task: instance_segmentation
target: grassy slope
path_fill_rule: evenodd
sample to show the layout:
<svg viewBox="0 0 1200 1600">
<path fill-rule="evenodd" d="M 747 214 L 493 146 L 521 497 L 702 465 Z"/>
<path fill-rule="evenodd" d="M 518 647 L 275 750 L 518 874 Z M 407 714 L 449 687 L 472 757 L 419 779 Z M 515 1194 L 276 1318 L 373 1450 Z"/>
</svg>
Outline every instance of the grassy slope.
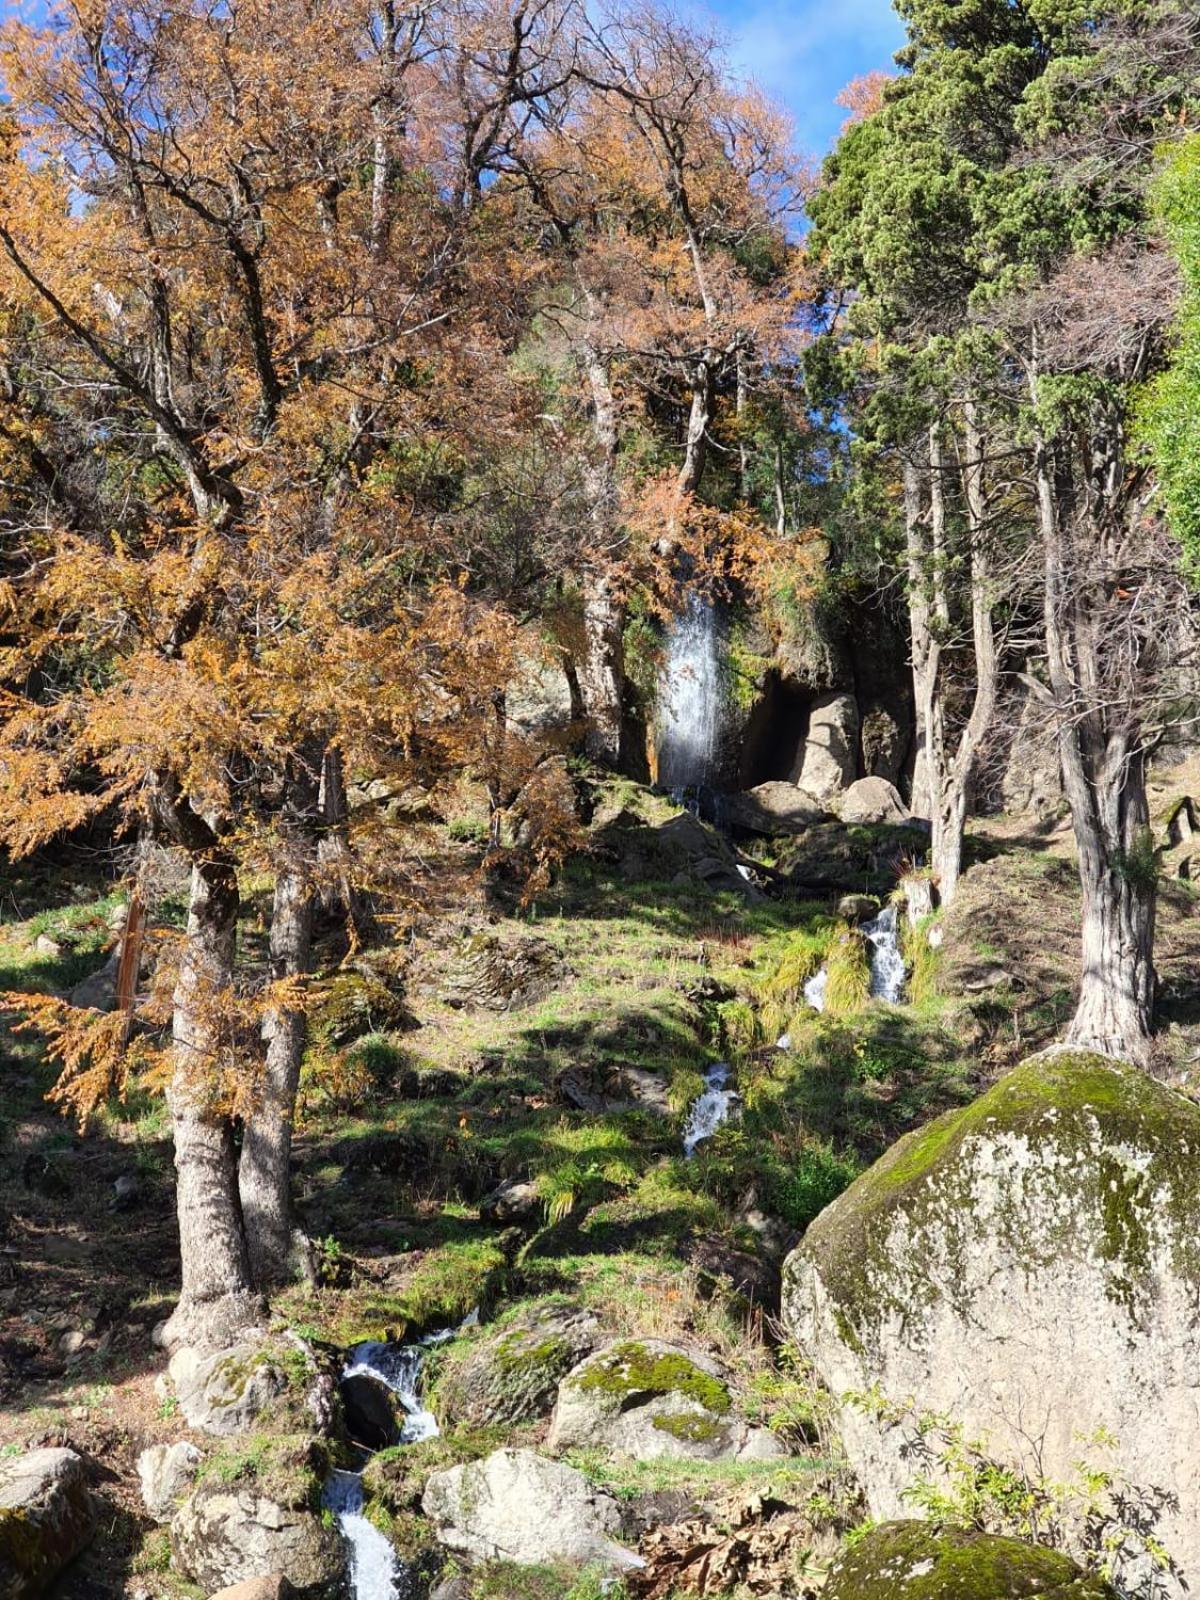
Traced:
<svg viewBox="0 0 1200 1600">
<path fill-rule="evenodd" d="M 479 903 L 456 923 L 416 919 L 407 931 L 408 994 L 421 1028 L 313 1059 L 297 1147 L 297 1190 L 309 1230 L 321 1240 L 325 1287 L 287 1297 L 280 1312 L 311 1335 L 337 1342 L 451 1321 L 468 1309 L 564 1293 L 587 1302 L 614 1332 L 699 1339 L 732 1364 L 736 1404 L 806 1452 L 789 1471 L 820 1471 L 819 1431 L 804 1377 L 779 1362 L 757 1319 L 696 1263 L 700 1244 L 761 1256 L 755 1209 L 795 1231 L 900 1133 L 966 1098 L 1056 1029 L 1069 1003 L 1078 919 L 1064 845 L 1000 823 L 975 833 L 977 863 L 967 875 L 935 963 L 925 962 L 919 1004 L 816 1019 L 804 1011 L 797 989 L 834 934 L 829 908 L 716 893 L 654 852 L 653 837 L 670 809 L 627 785 L 603 795 L 597 828 L 620 807 L 641 813 L 648 841 L 634 876 L 612 851 L 577 861 L 533 914 Z M 29 1039 L 8 1037 L 2 1085 L 0 1215 L 9 1217 L 0 1286 L 0 1450 L 68 1439 L 111 1465 L 109 1533 L 87 1576 L 68 1579 L 65 1596 L 119 1593 L 130 1583 L 167 1594 L 163 1538 L 140 1518 L 132 1464 L 140 1447 L 183 1431 L 152 1389 L 160 1358 L 148 1340 L 175 1278 L 169 1156 L 160 1109 L 142 1098 L 79 1138 L 41 1102 L 49 1077 Z M 99 960 L 110 906 L 98 886 L 54 876 L 13 885 L 0 945 L 3 987 L 66 988 Z M 505 945 L 535 937 L 560 968 L 547 994 L 509 1011 L 463 1002 L 462 976 L 480 930 Z M 722 1054 L 735 1061 L 744 1112 L 689 1164 L 679 1154 L 681 1115 L 706 1063 Z M 1176 1059 L 1191 1049 L 1185 973 L 1200 951 L 1191 889 L 1181 885 L 1165 895 L 1162 938 L 1169 995 L 1181 996 L 1168 1047 Z M 542 1185 L 546 1209 L 531 1235 L 481 1224 L 477 1202 L 499 1177 L 530 1175 Z M 692 1473 L 583 1460 L 582 1466 L 624 1492 L 673 1487 L 741 1489 L 747 1470 Z M 627 1103 L 627 1066 L 659 1076 L 672 1110 L 573 1110 L 563 1099 L 561 1079 Z M 139 1174 L 143 1191 L 133 1212 L 110 1210 L 113 1179 L 121 1173 Z M 80 1329 L 86 1343 L 69 1362 L 58 1346 L 62 1332 Z M 63 943 L 60 955 L 38 957 L 32 945 L 43 930 Z M 445 840 L 459 867 L 470 866 L 471 846 Z M 771 1047 L 785 1025 L 794 1049 Z M 984 973 L 988 987 L 963 994 Z"/>
</svg>

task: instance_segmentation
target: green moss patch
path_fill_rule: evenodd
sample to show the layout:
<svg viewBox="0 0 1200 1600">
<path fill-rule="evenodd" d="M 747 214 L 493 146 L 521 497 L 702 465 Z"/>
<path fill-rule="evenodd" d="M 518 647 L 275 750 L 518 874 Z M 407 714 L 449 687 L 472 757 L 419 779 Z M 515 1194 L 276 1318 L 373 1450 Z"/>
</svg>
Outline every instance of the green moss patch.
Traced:
<svg viewBox="0 0 1200 1600">
<path fill-rule="evenodd" d="M 925 1522 L 892 1522 L 871 1530 L 833 1565 L 824 1592 L 825 1600 L 1115 1600 L 1114 1592 L 1101 1579 L 1085 1573 L 1067 1554 L 1014 1539 L 964 1529 L 940 1528 Z"/>
<path fill-rule="evenodd" d="M 574 1386 L 584 1391 L 599 1391 L 620 1403 L 628 1403 L 638 1398 L 650 1399 L 674 1393 L 690 1399 L 711 1413 L 724 1414 L 732 1408 L 728 1388 L 717 1378 L 703 1371 L 682 1353 L 654 1351 L 638 1341 L 625 1341 L 592 1359 L 586 1370 L 574 1380 Z"/>
</svg>

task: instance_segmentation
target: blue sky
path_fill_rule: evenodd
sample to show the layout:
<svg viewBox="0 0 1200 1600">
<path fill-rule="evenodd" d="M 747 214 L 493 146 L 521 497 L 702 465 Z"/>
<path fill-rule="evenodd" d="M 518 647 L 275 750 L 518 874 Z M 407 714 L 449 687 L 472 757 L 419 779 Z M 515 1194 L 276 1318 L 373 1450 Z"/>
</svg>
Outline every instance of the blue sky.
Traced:
<svg viewBox="0 0 1200 1600">
<path fill-rule="evenodd" d="M 822 154 L 829 147 L 846 115 L 834 102 L 834 97 L 849 80 L 873 68 L 890 68 L 892 54 L 902 42 L 903 30 L 888 0 L 750 0 L 692 0 L 686 7 L 700 17 L 714 18 L 729 42 L 734 69 L 754 78 L 771 95 L 788 106 L 796 121 L 798 149 L 803 153 Z"/>
</svg>

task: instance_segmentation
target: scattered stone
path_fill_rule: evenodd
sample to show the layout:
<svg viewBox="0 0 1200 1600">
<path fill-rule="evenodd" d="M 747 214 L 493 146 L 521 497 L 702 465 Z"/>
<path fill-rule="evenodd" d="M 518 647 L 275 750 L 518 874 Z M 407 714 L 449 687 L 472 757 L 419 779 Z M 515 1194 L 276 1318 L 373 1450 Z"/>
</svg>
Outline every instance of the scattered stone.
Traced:
<svg viewBox="0 0 1200 1600">
<path fill-rule="evenodd" d="M 245 1343 L 207 1355 L 187 1345 L 175 1352 L 167 1368 L 183 1415 L 191 1427 L 220 1436 L 230 1436 L 250 1431 L 259 1413 L 283 1392 L 286 1381 L 259 1344 Z"/>
<path fill-rule="evenodd" d="M 113 1187 L 114 1192 L 113 1209 L 128 1209 L 135 1205 L 141 1196 L 141 1182 L 135 1174 L 121 1174 L 115 1181 Z"/>
<path fill-rule="evenodd" d="M 291 1600 L 296 1591 L 283 1574 L 275 1573 L 265 1577 L 248 1579 L 222 1590 L 210 1600 Z"/>
<path fill-rule="evenodd" d="M 65 1358 L 69 1359 L 78 1356 L 83 1350 L 87 1341 L 87 1335 L 80 1329 L 72 1329 L 63 1333 L 58 1340 L 59 1353 Z"/>
<path fill-rule="evenodd" d="M 210 1594 L 245 1581 L 284 1575 L 299 1594 L 314 1600 L 339 1592 L 345 1569 L 343 1545 L 338 1533 L 311 1510 L 281 1504 L 254 1486 L 224 1485 L 216 1482 L 202 1485 L 178 1510 L 171 1525 L 172 1554 L 179 1570 Z"/>
<path fill-rule="evenodd" d="M 591 1485 L 581 1472 L 525 1449 L 501 1449 L 484 1459 L 430 1475 L 422 1501 L 424 1513 L 435 1523 L 442 1544 L 470 1556 L 529 1564 L 565 1560 L 622 1567 L 632 1565 L 637 1559 L 615 1542 L 621 1530 L 621 1513 L 615 1499 Z"/>
<path fill-rule="evenodd" d="M 959 987 L 966 993 L 980 993 L 1013 985 L 1013 974 L 1007 969 L 997 964 L 987 964 L 969 968 L 959 976 Z"/>
<path fill-rule="evenodd" d="M 848 788 L 854 781 L 856 768 L 859 718 L 855 696 L 847 692 L 836 691 L 818 697 L 811 706 L 807 736 L 793 777 L 797 787 L 811 796 L 817 803 L 830 801 Z"/>
<path fill-rule="evenodd" d="M 439 1376 L 431 1405 L 436 1414 L 461 1426 L 476 1427 L 527 1422 L 549 1415 L 555 1403 L 559 1381 L 600 1343 L 600 1325 L 592 1314 L 576 1305 L 551 1303 L 536 1306 L 515 1316 L 500 1330 L 477 1339 L 460 1360 L 452 1361 Z"/>
<path fill-rule="evenodd" d="M 828 817 L 828 809 L 812 796 L 791 783 L 773 780 L 763 783 L 743 792 L 727 797 L 723 807 L 722 820 L 731 828 L 768 837 L 785 833 L 799 833 Z"/>
<path fill-rule="evenodd" d="M 481 1221 L 494 1224 L 527 1223 L 535 1226 L 542 1220 L 544 1205 L 537 1184 L 533 1180 L 513 1178 L 503 1181 L 483 1199 L 479 1207 Z"/>
<path fill-rule="evenodd" d="M 548 1444 L 556 1452 L 575 1447 L 594 1447 L 641 1460 L 663 1457 L 701 1459 L 762 1458 L 784 1452 L 767 1430 L 753 1429 L 733 1411 L 731 1398 L 722 1369 L 707 1355 L 654 1339 L 617 1341 L 578 1364 L 560 1383 Z"/>
<path fill-rule="evenodd" d="M 1200 1207 L 1200 1107 L 1133 1067 L 1101 1056 L 1056 1049 L 1027 1060 L 971 1105 L 908 1135 L 819 1216 L 785 1266 L 783 1315 L 786 1326 L 831 1394 L 877 1392 L 884 1408 L 840 1407 L 840 1433 L 846 1455 L 878 1520 L 905 1515 L 905 1494 L 925 1473 L 903 1410 L 948 1417 L 997 1459 L 1055 1483 L 1074 1478 L 1083 1440 L 1103 1433 L 1118 1442 L 1101 1454 L 1140 1526 L 1169 1552 L 1178 1570 L 1163 1582 L 1166 1595 L 1200 1583 L 1200 1503 L 1193 1489 L 1200 1450 L 1200 1260 L 1195 1247 L 1195 1218 Z"/>
<path fill-rule="evenodd" d="M 503 1012 L 529 1005 L 543 998 L 571 974 L 552 942 L 533 935 L 518 935 L 503 939 L 494 933 L 480 931 L 469 936 L 461 952 L 457 970 L 447 980 L 442 997 L 449 1004 L 457 1007 L 480 1008 Z"/>
<path fill-rule="evenodd" d="M 983 1600 L 1110 1600 L 1115 1600 L 1114 1592 L 1105 1581 L 1085 1573 L 1067 1554 L 1013 1538 L 916 1521 L 893 1521 L 873 1529 L 835 1560 L 822 1591 L 823 1600 Z"/>
<path fill-rule="evenodd" d="M 58 1574 L 89 1542 L 96 1527 L 96 1510 L 87 1486 L 84 1460 L 74 1451 L 63 1448 L 37 1449 L 0 1462 L 0 1593 L 8 1600 L 22 1600 L 42 1593 Z"/>
<path fill-rule="evenodd" d="M 68 999 L 72 1006 L 108 1012 L 115 1009 L 118 972 L 120 959 L 120 949 L 118 945 L 103 966 L 84 979 L 69 992 Z"/>
<path fill-rule="evenodd" d="M 36 938 L 34 948 L 36 954 L 53 959 L 59 958 L 63 953 L 63 947 L 61 943 L 50 936 L 43 933 Z"/>
<path fill-rule="evenodd" d="M 908 809 L 895 785 L 883 777 L 871 776 L 854 781 L 837 802 L 837 812 L 842 822 L 848 825 L 864 825 L 885 824 L 902 825 L 910 821 Z"/>
<path fill-rule="evenodd" d="M 149 1513 L 159 1524 L 169 1523 L 176 1512 L 180 1499 L 189 1491 L 202 1459 L 200 1450 L 189 1441 L 179 1441 L 173 1444 L 154 1445 L 142 1451 L 136 1461 L 144 1505 Z"/>
<path fill-rule="evenodd" d="M 634 1066 L 622 1066 L 619 1072 L 620 1083 L 636 1107 L 656 1115 L 665 1117 L 671 1114 L 668 1085 L 666 1079 L 657 1073 Z"/>
</svg>

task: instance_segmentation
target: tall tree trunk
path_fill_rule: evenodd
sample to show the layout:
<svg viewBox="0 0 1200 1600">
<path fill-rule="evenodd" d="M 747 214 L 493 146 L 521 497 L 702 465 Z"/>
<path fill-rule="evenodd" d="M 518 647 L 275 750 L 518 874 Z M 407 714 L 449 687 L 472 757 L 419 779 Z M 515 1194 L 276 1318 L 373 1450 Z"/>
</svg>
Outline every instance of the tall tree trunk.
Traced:
<svg viewBox="0 0 1200 1600">
<path fill-rule="evenodd" d="M 1079 1001 L 1067 1034 L 1068 1044 L 1145 1065 L 1150 1055 L 1154 992 L 1153 952 L 1156 905 L 1156 864 L 1151 846 L 1144 759 L 1136 727 L 1119 703 L 1109 706 L 1095 667 L 1101 653 L 1095 631 L 1105 625 L 1094 586 L 1079 569 L 1072 546 L 1074 531 L 1063 526 L 1048 442 L 1035 434 L 1034 459 L 1039 526 L 1044 558 L 1044 615 L 1048 665 L 1065 793 L 1071 810 L 1083 899 L 1082 968 Z M 1036 337 L 1029 376 L 1036 404 L 1038 366 Z"/>
<path fill-rule="evenodd" d="M 949 905 L 955 894 L 962 868 L 965 828 L 982 747 L 994 717 L 999 685 L 999 657 L 995 636 L 991 568 L 987 546 L 984 441 L 975 404 L 969 401 L 964 408 L 965 426 L 964 496 L 966 505 L 970 567 L 970 595 L 975 682 L 971 710 L 959 737 L 952 761 L 941 776 L 940 793 L 933 829 L 933 864 L 941 902 Z"/>
<path fill-rule="evenodd" d="M 170 1348 L 185 1344 L 218 1347 L 261 1318 L 263 1305 L 253 1292 L 238 1195 L 232 1128 L 217 1102 L 215 1074 L 220 1054 L 220 998 L 232 981 L 238 894 L 234 863 L 216 850 L 195 861 L 183 954 L 174 995 L 173 1039 L 174 1070 L 167 1096 L 174 1137 L 182 1282 L 181 1301 L 168 1323 L 165 1340 Z"/>
<path fill-rule="evenodd" d="M 293 1219 L 290 1185 L 290 1160 L 296 1096 L 306 1035 L 306 1017 L 302 1008 L 282 1006 L 267 1011 L 262 1028 L 266 1047 L 263 1078 L 254 1112 L 246 1127 L 238 1172 L 238 1183 L 250 1263 L 255 1283 L 263 1289 L 288 1281 L 294 1274 Z M 309 970 L 313 914 L 311 875 L 303 863 L 284 863 L 276 875 L 270 935 L 270 977 L 276 981 L 300 976 Z"/>
<path fill-rule="evenodd" d="M 922 503 L 922 474 L 919 460 L 907 457 L 904 464 L 904 500 L 910 641 L 918 745 L 912 797 L 913 813 L 932 816 L 937 806 L 940 737 L 940 713 L 936 691 L 941 652 L 932 625 L 930 554 Z"/>
<path fill-rule="evenodd" d="M 625 608 L 614 583 L 612 566 L 620 541 L 618 535 L 619 500 L 616 471 L 618 439 L 617 409 L 607 362 L 599 349 L 589 341 L 583 345 L 583 362 L 591 399 L 592 456 L 587 467 L 587 487 L 592 527 L 592 549 L 582 571 L 584 647 L 577 678 L 586 710 L 585 750 L 591 758 L 614 768 L 620 763 L 625 681 L 623 646 Z M 595 314 L 593 297 L 584 285 L 583 290 L 590 311 Z"/>
</svg>

